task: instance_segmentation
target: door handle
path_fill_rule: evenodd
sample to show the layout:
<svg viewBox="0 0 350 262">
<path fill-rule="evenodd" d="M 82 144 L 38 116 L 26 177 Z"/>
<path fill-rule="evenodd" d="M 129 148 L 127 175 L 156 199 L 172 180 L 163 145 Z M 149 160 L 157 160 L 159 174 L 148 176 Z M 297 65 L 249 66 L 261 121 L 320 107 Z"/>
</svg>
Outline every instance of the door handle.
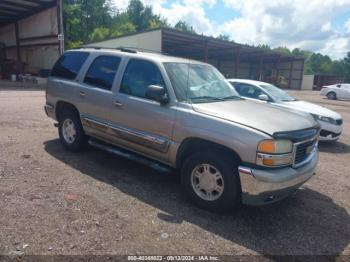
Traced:
<svg viewBox="0 0 350 262">
<path fill-rule="evenodd" d="M 122 103 L 118 101 L 114 101 L 114 103 L 113 103 L 115 107 L 119 107 L 119 108 L 123 106 L 123 104 Z"/>
<path fill-rule="evenodd" d="M 82 91 L 79 92 L 80 96 L 81 97 L 85 97 L 86 95 L 86 93 Z"/>
</svg>

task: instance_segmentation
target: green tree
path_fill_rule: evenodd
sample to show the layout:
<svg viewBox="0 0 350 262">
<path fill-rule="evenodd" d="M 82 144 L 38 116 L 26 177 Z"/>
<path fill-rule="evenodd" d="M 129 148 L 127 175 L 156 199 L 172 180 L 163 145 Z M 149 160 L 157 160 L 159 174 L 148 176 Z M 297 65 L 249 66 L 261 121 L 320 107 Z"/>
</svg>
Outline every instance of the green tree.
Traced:
<svg viewBox="0 0 350 262">
<path fill-rule="evenodd" d="M 136 32 L 136 28 L 129 18 L 128 14 L 125 12 L 118 12 L 117 14 L 113 19 L 112 25 L 110 30 L 111 34 L 111 37 L 116 37 L 130 33 L 132 33 Z"/>
<path fill-rule="evenodd" d="M 96 27 L 91 34 L 89 38 L 90 41 L 92 42 L 96 42 L 104 40 L 108 37 L 110 36 L 110 30 L 108 28 L 102 27 Z"/>
<path fill-rule="evenodd" d="M 312 71 L 312 73 L 331 73 L 332 63 L 332 61 L 329 56 L 325 56 L 319 53 L 313 53 L 306 61 L 306 62 Z"/>
<path fill-rule="evenodd" d="M 123 24 L 120 24 L 114 25 L 111 31 L 110 37 L 117 37 L 131 33 L 137 32 L 135 27 L 132 23 L 128 22 L 127 22 Z"/>
<path fill-rule="evenodd" d="M 333 61 L 331 71 L 332 74 L 340 75 L 344 75 L 345 76 L 346 74 L 345 69 L 345 65 L 343 60 L 335 60 L 337 61 Z"/>
<path fill-rule="evenodd" d="M 271 50 L 271 47 L 269 45 L 265 44 L 260 44 L 256 46 L 254 46 L 265 50 Z"/>
<path fill-rule="evenodd" d="M 292 50 L 291 54 L 294 56 L 298 57 L 302 57 L 306 59 L 308 59 L 313 53 L 313 52 L 306 50 L 302 50 L 298 48 L 296 48 Z"/>
<path fill-rule="evenodd" d="M 135 27 L 137 31 L 140 31 L 148 29 L 152 26 L 162 26 L 167 23 L 165 19 L 162 19 L 159 15 L 155 15 L 151 6 L 144 6 L 144 4 L 139 0 L 130 0 L 129 4 L 127 8 L 127 14 L 131 22 Z"/>
<path fill-rule="evenodd" d="M 149 29 L 160 28 L 167 28 L 172 27 L 168 24 L 167 20 L 160 17 L 156 18 L 158 19 L 151 19 L 153 20 L 149 21 L 149 25 L 148 27 Z"/>
<path fill-rule="evenodd" d="M 279 53 L 288 55 L 292 55 L 292 52 L 286 47 L 276 47 L 278 48 L 274 48 L 273 51 L 279 52 Z"/>
<path fill-rule="evenodd" d="M 108 28 L 111 26 L 112 18 L 112 8 L 110 0 L 63 0 L 63 19 L 65 35 L 66 46 L 69 48 L 73 48 L 82 43 L 89 42 L 93 34 L 96 36 L 97 32 L 94 33 L 95 28 Z"/>
<path fill-rule="evenodd" d="M 345 77 L 345 81 L 349 83 L 350 83 L 350 50 L 347 54 L 347 55 L 343 60 L 343 70 Z"/>
<path fill-rule="evenodd" d="M 228 41 L 230 41 L 231 40 L 229 35 L 223 34 L 219 34 L 221 35 L 217 36 L 217 39 Z"/>
<path fill-rule="evenodd" d="M 190 26 L 187 22 L 183 21 L 179 20 L 181 21 L 179 21 L 175 24 L 174 28 L 179 31 L 191 33 L 196 33 L 192 26 Z"/>
</svg>

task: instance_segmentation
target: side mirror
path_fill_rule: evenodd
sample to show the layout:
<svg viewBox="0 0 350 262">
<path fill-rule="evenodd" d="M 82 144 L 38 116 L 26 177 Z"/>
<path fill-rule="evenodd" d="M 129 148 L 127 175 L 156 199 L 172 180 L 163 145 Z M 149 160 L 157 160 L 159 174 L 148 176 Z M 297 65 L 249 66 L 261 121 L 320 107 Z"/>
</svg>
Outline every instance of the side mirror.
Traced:
<svg viewBox="0 0 350 262">
<path fill-rule="evenodd" d="M 341 86 L 339 83 L 336 87 L 340 88 Z"/>
<path fill-rule="evenodd" d="M 265 94 L 260 94 L 258 98 L 260 99 L 258 100 L 267 101 L 269 100 L 269 97 Z"/>
<path fill-rule="evenodd" d="M 169 98 L 164 87 L 155 85 L 151 85 L 147 87 L 146 94 L 146 98 L 159 102 L 161 104 L 166 104 L 169 102 Z"/>
</svg>

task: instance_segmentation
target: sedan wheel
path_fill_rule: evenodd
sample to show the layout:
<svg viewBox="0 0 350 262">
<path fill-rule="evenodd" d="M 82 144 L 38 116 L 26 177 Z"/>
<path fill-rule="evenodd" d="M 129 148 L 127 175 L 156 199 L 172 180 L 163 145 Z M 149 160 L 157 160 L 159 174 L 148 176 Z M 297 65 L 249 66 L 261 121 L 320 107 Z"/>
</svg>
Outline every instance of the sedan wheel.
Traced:
<svg viewBox="0 0 350 262">
<path fill-rule="evenodd" d="M 327 98 L 330 100 L 336 100 L 336 93 L 332 92 L 331 92 L 327 94 Z"/>
</svg>

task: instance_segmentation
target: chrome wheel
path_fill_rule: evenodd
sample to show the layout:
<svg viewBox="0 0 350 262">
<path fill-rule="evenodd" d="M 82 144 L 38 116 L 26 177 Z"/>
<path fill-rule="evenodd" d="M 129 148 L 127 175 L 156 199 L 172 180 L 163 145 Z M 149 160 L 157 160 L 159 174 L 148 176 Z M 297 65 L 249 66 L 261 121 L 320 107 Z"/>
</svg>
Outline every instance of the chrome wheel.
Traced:
<svg viewBox="0 0 350 262">
<path fill-rule="evenodd" d="M 213 201 L 218 199 L 223 194 L 224 190 L 224 180 L 222 175 L 219 170 L 215 167 L 211 165 L 207 164 L 200 164 L 195 167 L 192 172 L 191 177 L 191 181 L 192 187 L 196 194 L 201 198 L 207 201 Z"/>
<path fill-rule="evenodd" d="M 62 133 L 65 141 L 70 144 L 74 143 L 75 140 L 77 136 L 77 134 L 74 122 L 70 119 L 69 118 L 65 119 L 62 125 Z"/>
</svg>

